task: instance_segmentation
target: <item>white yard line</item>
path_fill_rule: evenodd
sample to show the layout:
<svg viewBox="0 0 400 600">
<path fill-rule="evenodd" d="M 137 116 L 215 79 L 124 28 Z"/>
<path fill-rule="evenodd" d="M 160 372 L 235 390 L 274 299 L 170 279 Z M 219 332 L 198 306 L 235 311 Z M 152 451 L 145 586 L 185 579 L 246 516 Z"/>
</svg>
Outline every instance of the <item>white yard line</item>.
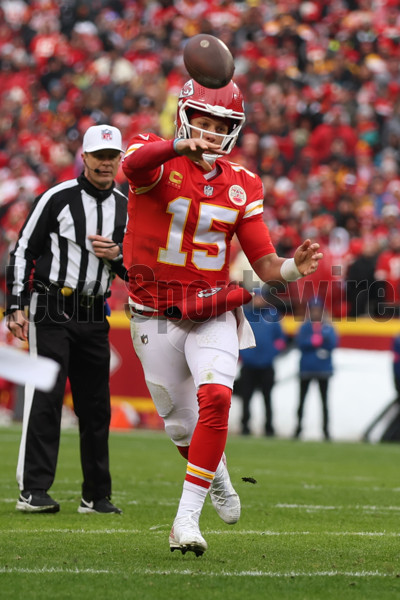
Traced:
<svg viewBox="0 0 400 600">
<path fill-rule="evenodd" d="M 62 573 L 69 574 L 85 575 L 89 574 L 126 575 L 151 575 L 155 576 L 176 575 L 182 575 L 199 576 L 203 579 L 206 577 L 257 577 L 276 578 L 315 577 L 354 577 L 358 578 L 369 577 L 396 577 L 393 575 L 376 571 L 323 571 L 309 572 L 297 571 L 283 572 L 261 571 L 234 571 L 208 572 L 204 570 L 178 569 L 157 570 L 149 569 L 139 569 L 119 571 L 120 570 L 100 569 L 80 569 L 46 568 L 46 567 L 34 569 L 24 568 L 9 568 L 1 567 L 0 573 L 4 574 L 8 573 L 33 574 L 41 574 L 46 573 L 53 574 L 58 574 Z"/>
<path fill-rule="evenodd" d="M 16 534 L 21 533 L 24 535 L 32 533 L 33 534 L 43 533 L 58 534 L 58 533 L 65 534 L 117 534 L 121 533 L 130 534 L 136 534 L 143 533 L 144 530 L 132 529 L 106 529 L 96 530 L 74 529 L 50 528 L 43 528 L 39 529 L 20 529 L 4 530 L 0 531 L 0 535 L 3 534 Z"/>
<path fill-rule="evenodd" d="M 400 532 L 382 531 L 283 531 L 261 530 L 237 530 L 233 529 L 227 530 L 210 530 L 204 529 L 204 535 L 236 535 L 240 536 L 251 535 L 275 537 L 284 536 L 310 536 L 314 535 L 321 536 L 334 536 L 338 537 L 343 536 L 378 537 L 400 537 Z M 21 534 L 23 535 L 43 533 L 50 534 L 77 534 L 92 535 L 107 534 L 111 535 L 118 534 L 140 534 L 146 530 L 130 529 L 104 529 L 96 530 L 70 529 L 42 528 L 40 529 L 10 529 L 0 531 L 0 535 Z M 151 527 L 147 531 L 156 535 L 164 535 L 165 531 L 169 531 L 170 525 L 165 524 Z"/>
<path fill-rule="evenodd" d="M 55 573 L 88 574 L 111 574 L 112 571 L 105 569 L 67 569 L 51 567 L 46 567 L 34 569 L 35 568 L 28 568 L 0 567 L 0 573 L 22 573 L 32 574 Z"/>
<path fill-rule="evenodd" d="M 320 531 L 316 532 L 310 531 L 271 531 L 249 530 L 243 530 L 239 531 L 231 530 L 221 531 L 205 530 L 204 533 L 208 535 L 210 534 L 219 535 L 230 535 L 234 534 L 239 535 L 248 535 L 271 536 L 269 537 L 278 536 L 309 536 L 313 535 L 322 536 L 320 535 L 329 536 L 355 536 L 378 537 L 400 537 L 400 532 L 358 532 L 346 531 L 342 532 Z"/>
<path fill-rule="evenodd" d="M 400 511 L 400 506 L 364 505 L 335 506 L 325 505 L 301 504 L 296 504 L 278 503 L 274 505 L 274 508 L 304 509 L 305 510 L 351 510 L 374 511 Z"/>
</svg>

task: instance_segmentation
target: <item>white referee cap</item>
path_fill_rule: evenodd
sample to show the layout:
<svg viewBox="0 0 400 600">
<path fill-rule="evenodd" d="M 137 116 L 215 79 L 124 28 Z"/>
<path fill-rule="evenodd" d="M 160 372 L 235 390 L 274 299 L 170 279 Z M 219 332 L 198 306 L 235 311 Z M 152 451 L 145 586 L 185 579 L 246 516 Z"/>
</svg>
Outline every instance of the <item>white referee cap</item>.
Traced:
<svg viewBox="0 0 400 600">
<path fill-rule="evenodd" d="M 122 138 L 121 133 L 118 128 L 108 125 L 96 125 L 88 128 L 84 135 L 82 148 L 83 152 L 93 152 L 105 149 L 114 149 L 122 152 Z"/>
</svg>

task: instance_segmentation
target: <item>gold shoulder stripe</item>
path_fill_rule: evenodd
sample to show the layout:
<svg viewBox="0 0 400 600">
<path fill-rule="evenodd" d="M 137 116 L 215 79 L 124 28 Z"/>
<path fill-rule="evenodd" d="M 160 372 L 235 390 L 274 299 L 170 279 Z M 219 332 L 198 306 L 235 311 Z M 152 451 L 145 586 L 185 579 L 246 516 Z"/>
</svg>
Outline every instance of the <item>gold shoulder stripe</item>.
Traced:
<svg viewBox="0 0 400 600">
<path fill-rule="evenodd" d="M 144 145 L 145 144 L 134 144 L 127 149 L 125 153 L 125 157 L 132 153 Z"/>
<path fill-rule="evenodd" d="M 253 216 L 254 214 L 258 214 L 263 211 L 263 199 L 259 199 L 259 200 L 253 202 L 246 206 L 245 213 L 244 217 Z"/>
</svg>

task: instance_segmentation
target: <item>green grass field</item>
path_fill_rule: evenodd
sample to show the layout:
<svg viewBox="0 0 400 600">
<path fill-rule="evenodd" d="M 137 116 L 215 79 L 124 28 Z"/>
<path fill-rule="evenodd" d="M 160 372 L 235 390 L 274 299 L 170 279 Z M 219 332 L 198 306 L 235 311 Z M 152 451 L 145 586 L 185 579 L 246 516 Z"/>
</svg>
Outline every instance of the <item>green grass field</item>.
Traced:
<svg viewBox="0 0 400 600">
<path fill-rule="evenodd" d="M 111 434 L 110 445 L 115 503 L 123 509 L 123 515 L 81 515 L 77 513 L 81 479 L 78 450 L 78 436 L 75 430 L 63 430 L 57 478 L 51 493 L 61 504 L 61 513 L 44 515 L 21 514 L 14 509 L 18 491 L 14 477 L 21 427 L 0 429 L 1 470 L 0 515 L 0 599 L 81 599 L 112 600 L 121 599 L 182 600 L 291 599 L 296 600 L 399 599 L 400 592 L 400 446 L 307 442 L 230 436 L 227 445 L 228 464 L 232 480 L 241 497 L 242 516 L 238 524 L 229 527 L 218 518 L 208 498 L 201 519 L 201 530 L 210 547 L 202 557 L 169 551 L 168 536 L 180 495 L 186 464 L 163 432 L 136 431 Z M 253 477 L 258 483 L 244 482 L 242 477 Z"/>
</svg>

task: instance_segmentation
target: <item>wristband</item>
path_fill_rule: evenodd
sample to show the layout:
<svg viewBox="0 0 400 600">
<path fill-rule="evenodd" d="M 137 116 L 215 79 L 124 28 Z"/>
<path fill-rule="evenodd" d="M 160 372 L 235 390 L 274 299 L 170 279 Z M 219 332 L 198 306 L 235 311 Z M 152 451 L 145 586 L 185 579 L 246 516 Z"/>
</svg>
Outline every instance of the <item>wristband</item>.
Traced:
<svg viewBox="0 0 400 600">
<path fill-rule="evenodd" d="M 295 281 L 303 277 L 303 276 L 298 269 L 295 262 L 294 258 L 291 258 L 284 261 L 281 266 L 280 272 L 283 279 L 289 282 Z"/>
<path fill-rule="evenodd" d="M 183 138 L 175 138 L 173 142 L 173 148 L 176 153 L 176 154 L 180 155 L 180 154 L 177 149 L 176 147 L 177 143 Z"/>
</svg>

